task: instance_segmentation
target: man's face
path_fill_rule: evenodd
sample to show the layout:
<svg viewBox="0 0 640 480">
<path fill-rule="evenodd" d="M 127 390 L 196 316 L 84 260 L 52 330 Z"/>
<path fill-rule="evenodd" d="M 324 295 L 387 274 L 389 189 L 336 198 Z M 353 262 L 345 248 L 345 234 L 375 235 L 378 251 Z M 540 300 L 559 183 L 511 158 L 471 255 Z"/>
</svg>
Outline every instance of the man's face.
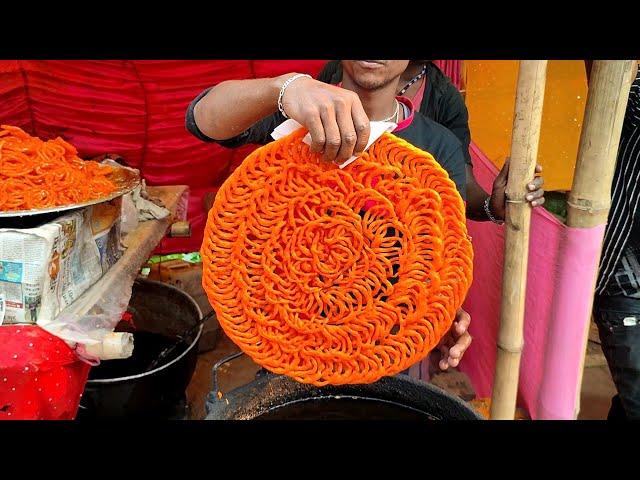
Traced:
<svg viewBox="0 0 640 480">
<path fill-rule="evenodd" d="M 357 86 L 365 90 L 377 90 L 386 87 L 392 82 L 396 82 L 400 76 L 408 66 L 409 60 L 342 60 L 342 65 L 344 73 L 348 75 Z"/>
</svg>

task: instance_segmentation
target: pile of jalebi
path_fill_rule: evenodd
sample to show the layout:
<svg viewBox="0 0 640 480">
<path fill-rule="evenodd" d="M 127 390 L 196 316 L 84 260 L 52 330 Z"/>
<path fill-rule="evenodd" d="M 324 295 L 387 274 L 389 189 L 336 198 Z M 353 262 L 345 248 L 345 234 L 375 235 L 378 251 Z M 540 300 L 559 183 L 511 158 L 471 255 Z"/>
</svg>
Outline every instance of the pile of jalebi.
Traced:
<svg viewBox="0 0 640 480">
<path fill-rule="evenodd" d="M 90 161 L 84 161 L 77 156 L 77 150 L 61 138 L 45 141 L 29 135 L 18 127 L 4 125 L 0 127 L 0 211 L 11 211 L 37 209 L 75 204 L 103 197 L 113 192 L 117 187 L 107 176 L 113 171 L 113 167 L 106 166 Z"/>
<path fill-rule="evenodd" d="M 305 132 L 301 130 L 252 152 L 222 186 L 209 213 L 202 249 L 203 263 L 203 286 L 225 332 L 240 348 L 266 369 L 313 385 L 369 383 L 401 371 L 425 357 L 449 329 L 472 281 L 472 249 L 465 225 L 464 204 L 453 182 L 431 155 L 390 134 L 384 134 L 360 158 L 343 170 L 320 159 L 302 140 Z"/>
</svg>

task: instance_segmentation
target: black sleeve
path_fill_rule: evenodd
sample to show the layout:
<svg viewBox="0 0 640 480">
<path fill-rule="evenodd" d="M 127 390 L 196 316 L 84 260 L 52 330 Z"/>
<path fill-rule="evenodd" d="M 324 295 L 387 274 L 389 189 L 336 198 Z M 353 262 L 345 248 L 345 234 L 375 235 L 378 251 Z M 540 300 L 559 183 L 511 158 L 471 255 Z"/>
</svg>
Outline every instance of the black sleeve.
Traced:
<svg viewBox="0 0 640 480">
<path fill-rule="evenodd" d="M 421 104 L 419 108 L 421 113 L 444 126 L 448 129 L 459 139 L 463 146 L 463 153 L 466 163 L 473 166 L 469 151 L 470 139 L 470 131 L 468 123 L 469 117 L 463 96 L 449 78 L 432 62 L 428 62 L 427 67 L 427 87 Z"/>
<path fill-rule="evenodd" d="M 469 151 L 470 140 L 469 117 L 467 109 L 461 94 L 452 83 L 446 90 L 447 94 L 443 97 L 442 102 L 441 124 L 449 129 L 460 141 L 462 145 L 462 153 L 467 164 L 472 165 L 471 157 Z"/>
<path fill-rule="evenodd" d="M 463 154 L 463 147 L 459 145 L 452 150 L 450 154 L 446 156 L 444 160 L 439 162 L 449 175 L 451 179 L 455 184 L 463 200 L 466 201 L 466 173 L 465 158 Z"/>
<path fill-rule="evenodd" d="M 214 142 L 222 146 L 229 148 L 236 148 L 248 144 L 257 144 L 264 145 L 274 140 L 270 135 L 275 128 L 286 120 L 283 115 L 279 112 L 272 114 L 257 122 L 251 127 L 235 137 L 223 140 L 217 140 L 207 136 L 199 129 L 195 121 L 194 112 L 195 104 L 208 93 L 210 89 L 207 89 L 197 96 L 189 105 L 186 114 L 185 126 L 188 131 L 196 137 L 205 142 Z"/>
<path fill-rule="evenodd" d="M 317 80 L 322 82 L 331 84 L 335 84 L 339 83 L 342 79 L 342 69 L 340 61 L 334 60 L 328 62 L 317 76 Z"/>
</svg>

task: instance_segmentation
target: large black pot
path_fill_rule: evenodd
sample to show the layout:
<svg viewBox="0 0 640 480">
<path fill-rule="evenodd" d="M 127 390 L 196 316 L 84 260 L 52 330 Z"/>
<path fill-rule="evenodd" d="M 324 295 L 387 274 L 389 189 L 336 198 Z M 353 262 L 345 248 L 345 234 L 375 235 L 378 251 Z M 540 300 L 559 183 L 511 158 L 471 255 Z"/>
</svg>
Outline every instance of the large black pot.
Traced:
<svg viewBox="0 0 640 480">
<path fill-rule="evenodd" d="M 138 280 L 134 285 L 128 311 L 133 314 L 133 319 L 136 329 L 134 335 L 134 354 L 130 359 L 105 361 L 92 369 L 82 397 L 78 414 L 78 419 L 115 417 L 120 418 L 142 417 L 151 418 L 184 418 L 186 414 L 185 391 L 195 370 L 198 350 L 197 345 L 202 332 L 202 314 L 196 302 L 186 293 L 170 285 L 148 280 Z M 148 371 L 149 359 L 157 358 L 157 353 L 178 344 L 157 366 Z M 175 341 L 182 336 L 183 342 Z M 157 339 L 164 343 L 158 344 Z"/>
<path fill-rule="evenodd" d="M 481 416 L 461 400 L 434 386 L 403 375 L 383 378 L 373 384 L 317 387 L 297 382 L 287 377 L 269 374 L 259 376 L 255 381 L 219 397 L 216 372 L 218 366 L 240 355 L 239 353 L 225 359 L 214 366 L 213 379 L 214 387 L 207 399 L 207 420 L 331 420 L 335 419 L 352 420 L 482 420 Z"/>
</svg>

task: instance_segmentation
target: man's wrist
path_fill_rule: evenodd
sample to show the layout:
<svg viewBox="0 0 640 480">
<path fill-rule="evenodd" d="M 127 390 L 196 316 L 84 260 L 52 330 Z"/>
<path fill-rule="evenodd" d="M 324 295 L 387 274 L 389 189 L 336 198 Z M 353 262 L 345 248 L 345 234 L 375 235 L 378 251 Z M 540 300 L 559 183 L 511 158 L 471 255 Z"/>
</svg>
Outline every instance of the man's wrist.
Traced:
<svg viewBox="0 0 640 480">
<path fill-rule="evenodd" d="M 269 96 L 270 102 L 273 106 L 274 110 L 278 111 L 278 101 L 281 89 L 285 82 L 294 75 L 296 75 L 296 72 L 292 72 L 275 77 L 272 78 L 270 84 L 270 92 Z"/>
<path fill-rule="evenodd" d="M 494 213 L 491 208 L 491 201 L 492 197 L 488 196 L 485 200 L 483 204 L 483 208 L 486 215 L 489 220 L 494 223 L 500 225 L 504 224 L 504 221 L 495 214 Z"/>
<path fill-rule="evenodd" d="M 286 118 L 290 118 L 285 109 L 284 104 L 284 96 L 287 89 L 292 83 L 302 78 L 312 78 L 309 74 L 298 73 L 288 76 L 288 77 L 281 86 L 278 96 L 277 103 L 277 107 L 279 112 Z"/>
</svg>

